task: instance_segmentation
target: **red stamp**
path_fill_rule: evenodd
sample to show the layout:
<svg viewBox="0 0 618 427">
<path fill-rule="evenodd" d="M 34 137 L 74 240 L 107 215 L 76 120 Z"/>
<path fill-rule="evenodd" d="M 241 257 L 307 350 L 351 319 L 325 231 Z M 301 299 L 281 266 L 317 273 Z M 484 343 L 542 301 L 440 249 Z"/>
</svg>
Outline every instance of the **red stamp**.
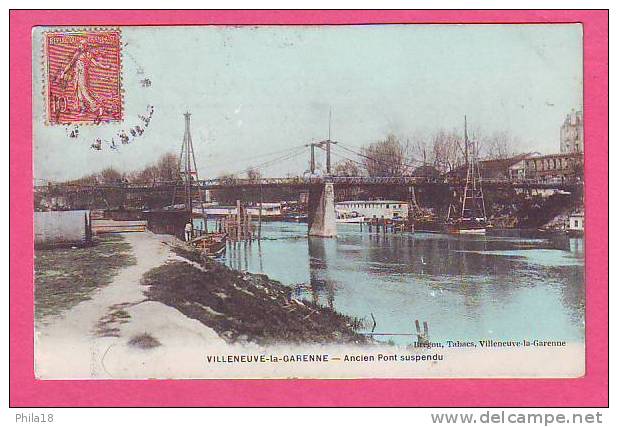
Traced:
<svg viewBox="0 0 618 427">
<path fill-rule="evenodd" d="M 121 53 L 120 30 L 109 30 L 99 29 L 85 30 L 52 31 L 45 33 L 44 44 L 45 53 L 44 62 L 46 77 L 47 118 L 49 124 L 95 124 L 121 121 L 123 112 L 122 106 Z"/>
</svg>

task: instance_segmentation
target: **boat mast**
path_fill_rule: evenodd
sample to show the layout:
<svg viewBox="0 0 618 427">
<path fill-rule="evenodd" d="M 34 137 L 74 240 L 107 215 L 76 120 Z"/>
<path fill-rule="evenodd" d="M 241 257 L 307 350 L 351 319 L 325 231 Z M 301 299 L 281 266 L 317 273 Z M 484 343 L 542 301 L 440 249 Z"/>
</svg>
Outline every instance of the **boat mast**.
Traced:
<svg viewBox="0 0 618 427">
<path fill-rule="evenodd" d="M 185 210 L 188 211 L 192 234 L 194 230 L 193 209 L 192 190 L 194 179 L 198 185 L 198 193 L 201 210 L 204 226 L 204 231 L 207 231 L 207 219 L 205 215 L 203 195 L 199 187 L 199 178 L 190 129 L 190 121 L 191 113 L 184 113 L 185 121 L 185 131 L 179 159 L 179 168 L 181 177 L 184 181 L 185 199 L 184 198 Z M 176 199 L 176 187 L 175 185 L 172 203 L 174 206 Z"/>
<path fill-rule="evenodd" d="M 469 187 L 471 175 L 473 175 L 473 160 L 471 163 L 469 160 L 468 137 L 467 130 L 467 117 L 468 116 L 464 115 L 464 150 L 466 169 L 466 181 L 465 185 L 462 199 L 462 203 L 461 218 L 465 218 L 466 206 L 466 202 L 469 197 L 468 193 L 470 189 Z"/>
<path fill-rule="evenodd" d="M 468 168 L 469 162 L 468 142 L 467 125 L 467 117 L 468 116 L 464 115 L 464 150 L 465 162 L 466 168 Z"/>
<path fill-rule="evenodd" d="M 486 209 L 485 208 L 484 197 L 481 180 L 481 176 L 480 169 L 477 163 L 477 165 L 476 169 L 477 173 L 475 178 L 478 179 L 478 188 L 477 192 L 478 196 L 479 197 L 481 202 L 480 205 L 482 217 L 483 221 L 487 221 Z M 477 151 L 478 151 L 478 147 L 477 146 Z"/>
<path fill-rule="evenodd" d="M 184 144 L 186 144 L 185 157 L 186 155 L 185 166 L 185 208 L 188 210 L 191 227 L 191 231 L 193 234 L 194 228 L 191 189 L 192 185 L 191 157 L 190 152 L 192 149 L 192 143 L 190 131 L 190 113 L 186 112 L 184 115 L 185 119 L 185 125 Z"/>
<path fill-rule="evenodd" d="M 487 220 L 481 181 L 481 174 L 478 162 L 478 142 L 472 142 L 470 153 L 468 146 L 469 141 L 467 131 L 467 122 L 465 128 L 466 159 L 468 163 L 467 174 L 462 207 L 462 218 L 475 219 L 480 217 L 483 221 Z M 472 204 L 470 207 L 470 202 L 466 203 L 469 198 Z M 466 209 L 466 204 L 469 206 Z M 468 211 L 467 215 L 465 211 Z"/>
<path fill-rule="evenodd" d="M 486 213 L 484 201 L 484 197 L 481 182 L 481 175 L 478 163 L 478 142 L 473 142 L 470 144 L 467 131 L 467 119 L 464 115 L 464 135 L 465 151 L 464 153 L 466 162 L 467 170 L 466 182 L 463 195 L 461 217 L 463 219 L 474 219 L 480 216 L 486 222 Z"/>
</svg>

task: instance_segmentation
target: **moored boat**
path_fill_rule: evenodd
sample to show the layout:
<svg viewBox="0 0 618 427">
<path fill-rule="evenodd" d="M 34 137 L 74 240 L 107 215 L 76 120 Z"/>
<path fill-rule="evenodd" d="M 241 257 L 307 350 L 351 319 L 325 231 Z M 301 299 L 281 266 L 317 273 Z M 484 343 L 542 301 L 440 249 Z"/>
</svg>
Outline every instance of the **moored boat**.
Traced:
<svg viewBox="0 0 618 427">
<path fill-rule="evenodd" d="M 336 211 L 336 223 L 365 223 L 365 216 L 359 215 L 356 211 L 351 212 L 347 211 Z"/>
<path fill-rule="evenodd" d="M 478 149 L 475 143 L 470 143 L 468 139 L 467 128 L 467 122 L 465 122 L 464 133 L 464 140 L 466 164 L 467 168 L 466 175 L 466 182 L 460 200 L 461 208 L 452 204 L 450 205 L 445 226 L 446 232 L 452 234 L 467 234 L 484 235 L 489 225 L 487 218 L 481 181 L 480 170 L 477 163 Z M 471 152 L 468 149 L 470 144 Z"/>
<path fill-rule="evenodd" d="M 452 234 L 469 234 L 482 235 L 486 234 L 487 228 L 487 224 L 483 221 L 478 221 L 474 218 L 470 219 L 463 219 L 459 221 L 447 222 L 445 226 L 447 233 Z"/>
<path fill-rule="evenodd" d="M 349 217 L 347 218 L 337 218 L 336 221 L 338 223 L 364 223 L 365 221 L 365 217 Z"/>
<path fill-rule="evenodd" d="M 336 218 L 336 222 L 358 223 L 365 222 L 369 222 L 373 220 L 393 220 L 397 221 L 402 220 L 407 220 L 408 216 L 409 206 L 408 202 L 397 200 L 353 200 L 339 202 L 335 204 Z"/>
<path fill-rule="evenodd" d="M 288 214 L 284 214 L 283 219 L 284 221 L 291 222 L 299 222 L 299 223 L 303 222 L 307 222 L 308 218 L 308 214 L 296 213 L 286 213 Z"/>
<path fill-rule="evenodd" d="M 221 255 L 225 252 L 227 239 L 227 233 L 208 233 L 191 240 L 189 243 L 194 246 L 204 251 L 207 256 L 216 257 Z"/>
</svg>

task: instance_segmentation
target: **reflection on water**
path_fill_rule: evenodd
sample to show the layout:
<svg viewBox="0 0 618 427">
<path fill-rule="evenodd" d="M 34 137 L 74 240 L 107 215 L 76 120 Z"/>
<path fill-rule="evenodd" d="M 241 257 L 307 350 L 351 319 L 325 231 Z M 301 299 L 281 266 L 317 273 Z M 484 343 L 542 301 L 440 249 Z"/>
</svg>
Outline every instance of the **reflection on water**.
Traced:
<svg viewBox="0 0 618 427">
<path fill-rule="evenodd" d="M 399 333 L 413 333 L 415 319 L 428 321 L 431 341 L 494 339 L 531 339 L 584 341 L 584 251 L 582 239 L 571 239 L 569 250 L 554 249 L 545 240 L 478 236 L 455 236 L 425 233 L 382 234 L 362 232 L 354 224 L 339 225 L 337 239 L 307 238 L 305 224 L 281 223 L 265 223 L 261 234 L 266 238 L 259 243 L 229 245 L 224 261 L 231 268 L 257 273 L 263 273 L 294 288 L 296 296 L 313 300 L 347 314 L 370 320 L 372 312 L 377 322 L 376 332 Z M 396 342 L 409 343 L 410 337 L 400 337 Z"/>
</svg>

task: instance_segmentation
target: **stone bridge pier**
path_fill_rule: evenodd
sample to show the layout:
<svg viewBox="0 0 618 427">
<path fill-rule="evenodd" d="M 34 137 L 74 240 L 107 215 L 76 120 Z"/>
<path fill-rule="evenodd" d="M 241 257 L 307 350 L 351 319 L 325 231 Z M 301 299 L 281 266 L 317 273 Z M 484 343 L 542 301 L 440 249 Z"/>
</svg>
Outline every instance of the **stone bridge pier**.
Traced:
<svg viewBox="0 0 618 427">
<path fill-rule="evenodd" d="M 334 189 L 332 181 L 324 184 L 311 186 L 309 191 L 308 206 L 308 232 L 309 236 L 324 237 L 336 237 L 336 218 L 334 196 Z"/>
</svg>

